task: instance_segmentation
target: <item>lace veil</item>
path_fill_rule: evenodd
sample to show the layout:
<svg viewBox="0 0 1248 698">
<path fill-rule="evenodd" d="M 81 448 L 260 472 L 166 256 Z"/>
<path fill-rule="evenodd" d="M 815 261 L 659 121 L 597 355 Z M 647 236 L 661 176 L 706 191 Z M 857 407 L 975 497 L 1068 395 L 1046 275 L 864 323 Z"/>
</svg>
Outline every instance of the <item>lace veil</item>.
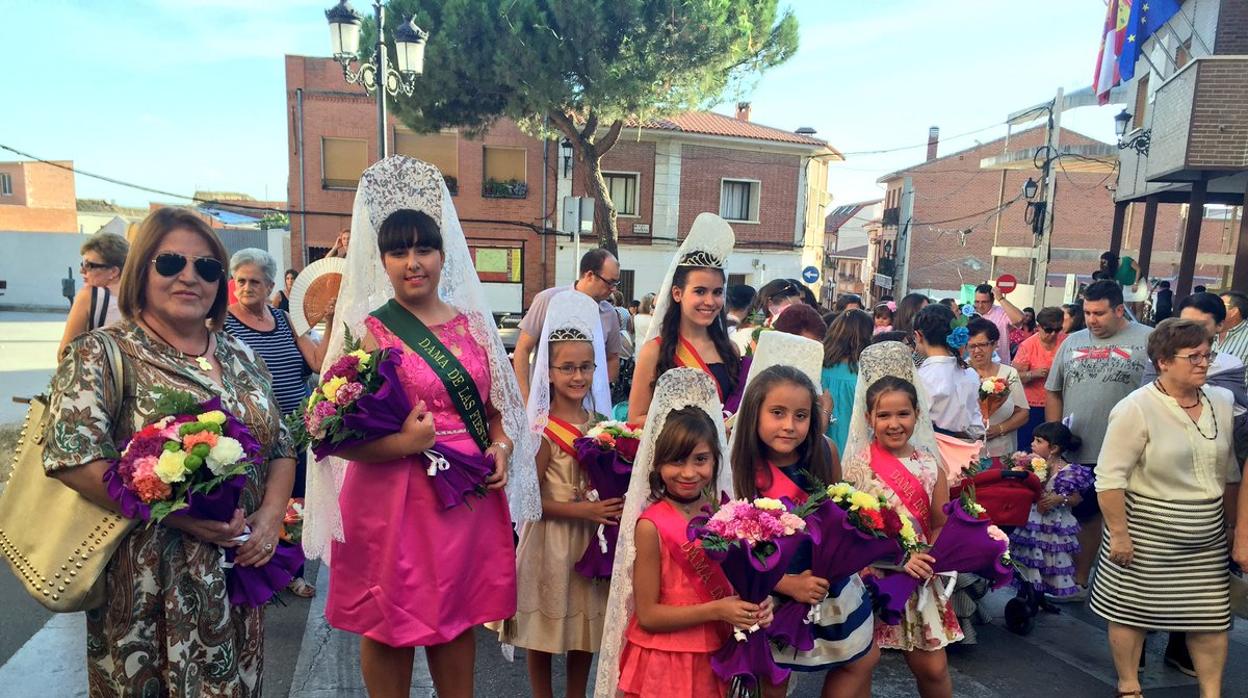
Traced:
<svg viewBox="0 0 1248 698">
<path fill-rule="evenodd" d="M 763 370 L 778 365 L 786 365 L 797 369 L 806 375 L 813 383 L 817 394 L 822 392 L 821 383 L 822 363 L 825 349 L 821 343 L 801 336 L 775 331 L 761 333 L 745 383 L 746 392 L 750 384 Z M 731 426 L 731 434 L 729 440 L 729 454 L 735 444 L 735 438 L 738 432 L 735 426 L 735 415 L 729 418 Z"/>
<path fill-rule="evenodd" d="M 605 618 L 594 694 L 596 698 L 615 698 L 620 672 L 620 662 L 625 633 L 633 610 L 633 567 L 636 553 L 634 539 L 636 523 L 641 513 L 650 503 L 649 473 L 654 469 L 653 459 L 656 442 L 671 411 L 693 406 L 704 411 L 716 425 L 722 458 L 719 464 L 719 475 L 716 488 L 719 493 L 732 494 L 732 474 L 723 430 L 722 409 L 717 390 L 711 378 L 701 370 L 690 368 L 673 368 L 662 375 L 658 380 L 636 459 L 620 522 L 618 542 Z"/>
<path fill-rule="evenodd" d="M 874 436 L 867 423 L 866 392 L 875 381 L 887 376 L 895 376 L 908 381 L 915 386 L 919 400 L 919 413 L 914 432 L 910 440 L 912 446 L 925 450 L 936 457 L 940 457 L 930 415 L 930 399 L 923 382 L 918 375 L 910 348 L 899 342 L 891 341 L 870 345 L 863 350 L 858 363 L 858 378 L 845 453 L 846 463 L 852 463 L 856 459 L 869 458 L 869 447 Z"/>
<path fill-rule="evenodd" d="M 727 221 L 714 214 L 705 212 L 699 214 L 670 264 L 659 292 L 650 322 L 644 340 L 635 345 L 639 348 L 659 335 L 664 317 L 671 302 L 672 282 L 678 266 L 690 266 L 709 267 L 722 269 L 735 244 L 735 236 Z"/>
<path fill-rule="evenodd" d="M 527 407 L 527 418 L 532 433 L 541 434 L 547 424 L 550 404 L 549 359 L 551 343 L 568 340 L 592 341 L 595 368 L 590 391 L 585 397 L 584 405 L 587 410 L 610 417 L 612 407 L 603 334 L 598 304 L 587 295 L 575 290 L 568 290 L 556 294 L 549 304 L 538 345 Z"/>
<path fill-rule="evenodd" d="M 490 403 L 502 414 L 505 433 L 514 442 L 507 492 L 512 522 L 539 520 L 542 510 L 534 461 L 535 445 L 526 423 L 526 414 L 512 367 L 495 324 L 449 192 L 438 169 L 428 163 L 402 156 L 390 156 L 370 166 L 361 176 L 354 204 L 346 270 L 336 305 L 336 321 L 349 328 L 355 337 L 364 337 L 366 316 L 395 295 L 383 267 L 377 240 L 379 226 L 394 211 L 410 208 L 427 214 L 440 224 L 445 258 L 439 285 L 440 298 L 467 316 L 471 335 L 488 352 L 491 378 Z M 320 461 L 309 454 L 308 483 L 302 545 L 308 557 L 327 558 L 330 540 L 343 540 L 343 530 L 338 501 L 348 463 L 334 456 Z M 344 334 L 339 326 L 332 335 L 323 365 L 329 366 L 343 354 Z"/>
</svg>

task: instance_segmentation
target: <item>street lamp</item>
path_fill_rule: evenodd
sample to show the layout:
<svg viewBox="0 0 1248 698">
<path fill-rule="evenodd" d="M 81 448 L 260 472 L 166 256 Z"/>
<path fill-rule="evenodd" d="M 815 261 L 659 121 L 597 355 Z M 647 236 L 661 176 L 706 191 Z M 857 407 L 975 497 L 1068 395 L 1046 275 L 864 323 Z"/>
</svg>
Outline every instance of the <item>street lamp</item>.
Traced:
<svg viewBox="0 0 1248 698">
<path fill-rule="evenodd" d="M 1151 129 L 1139 129 L 1129 138 L 1125 138 L 1128 132 L 1129 125 L 1133 117 L 1125 108 L 1114 117 L 1116 130 L 1119 140 L 1117 149 L 1122 150 L 1130 148 L 1135 150 L 1137 154 L 1148 157 L 1151 143 Z"/>
<path fill-rule="evenodd" d="M 571 168 L 574 150 L 571 141 L 565 137 L 560 143 L 560 154 L 562 158 L 563 166 L 563 177 L 569 177 Z"/>
<path fill-rule="evenodd" d="M 1024 197 L 1029 200 L 1035 198 L 1038 192 L 1038 183 L 1033 179 L 1029 177 L 1025 183 L 1023 184 L 1022 191 Z"/>
<path fill-rule="evenodd" d="M 428 35 L 410 19 L 399 26 L 394 33 L 397 70 L 388 66 L 388 54 L 384 41 L 384 9 L 381 0 L 373 0 L 374 15 L 376 27 L 376 43 L 371 61 L 361 61 L 359 69 L 353 72 L 350 67 L 359 52 L 359 41 L 362 18 L 346 0 L 339 0 L 338 4 L 324 12 L 330 28 L 332 56 L 342 66 L 344 78 L 348 84 L 361 84 L 368 95 L 377 97 L 379 140 L 379 154 L 383 159 L 387 153 L 385 95 L 411 97 L 415 90 L 416 78 L 423 73 L 424 51 Z"/>
</svg>

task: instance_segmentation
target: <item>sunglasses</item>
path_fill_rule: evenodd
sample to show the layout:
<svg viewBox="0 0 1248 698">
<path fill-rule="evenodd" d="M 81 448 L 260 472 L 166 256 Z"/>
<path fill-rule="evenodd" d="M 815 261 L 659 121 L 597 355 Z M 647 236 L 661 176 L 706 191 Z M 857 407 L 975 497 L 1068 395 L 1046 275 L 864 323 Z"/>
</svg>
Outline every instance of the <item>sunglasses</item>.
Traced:
<svg viewBox="0 0 1248 698">
<path fill-rule="evenodd" d="M 191 259 L 186 256 L 175 253 L 163 253 L 158 255 L 152 260 L 155 269 L 162 277 L 174 277 L 180 273 Z M 214 283 L 222 278 L 225 269 L 219 260 L 209 257 L 194 257 L 193 266 L 197 275 L 205 282 Z"/>
<path fill-rule="evenodd" d="M 1045 327 L 1041 326 L 1042 331 L 1048 334 L 1056 333 L 1061 331 L 1061 326 L 1051 327 Z"/>
<path fill-rule="evenodd" d="M 80 264 L 80 271 L 89 271 L 100 270 L 110 268 L 111 265 L 102 263 L 97 263 L 86 261 L 82 261 Z"/>
</svg>

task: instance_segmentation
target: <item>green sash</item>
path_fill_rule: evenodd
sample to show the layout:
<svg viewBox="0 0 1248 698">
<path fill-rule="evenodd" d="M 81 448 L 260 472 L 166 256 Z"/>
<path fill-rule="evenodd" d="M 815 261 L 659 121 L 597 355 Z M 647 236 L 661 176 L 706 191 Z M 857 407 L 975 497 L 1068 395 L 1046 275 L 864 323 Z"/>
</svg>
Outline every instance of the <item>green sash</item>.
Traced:
<svg viewBox="0 0 1248 698">
<path fill-rule="evenodd" d="M 484 403 L 472 377 L 460 362 L 426 326 L 423 322 L 394 300 L 371 313 L 426 362 L 442 382 L 453 405 L 479 448 L 484 452 L 490 444 Z"/>
</svg>

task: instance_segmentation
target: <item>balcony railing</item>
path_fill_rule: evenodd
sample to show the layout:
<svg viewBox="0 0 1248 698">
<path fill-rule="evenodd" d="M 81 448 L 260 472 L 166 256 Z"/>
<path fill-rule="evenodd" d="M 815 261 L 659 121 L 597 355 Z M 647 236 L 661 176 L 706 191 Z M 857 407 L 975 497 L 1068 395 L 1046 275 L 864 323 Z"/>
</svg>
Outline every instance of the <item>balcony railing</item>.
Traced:
<svg viewBox="0 0 1248 698">
<path fill-rule="evenodd" d="M 1156 91 L 1151 122 L 1151 140 L 1145 175 L 1149 182 L 1183 182 L 1203 179 L 1209 171 L 1229 172 L 1248 169 L 1248 55 L 1215 55 L 1197 58 L 1170 77 Z"/>
</svg>

